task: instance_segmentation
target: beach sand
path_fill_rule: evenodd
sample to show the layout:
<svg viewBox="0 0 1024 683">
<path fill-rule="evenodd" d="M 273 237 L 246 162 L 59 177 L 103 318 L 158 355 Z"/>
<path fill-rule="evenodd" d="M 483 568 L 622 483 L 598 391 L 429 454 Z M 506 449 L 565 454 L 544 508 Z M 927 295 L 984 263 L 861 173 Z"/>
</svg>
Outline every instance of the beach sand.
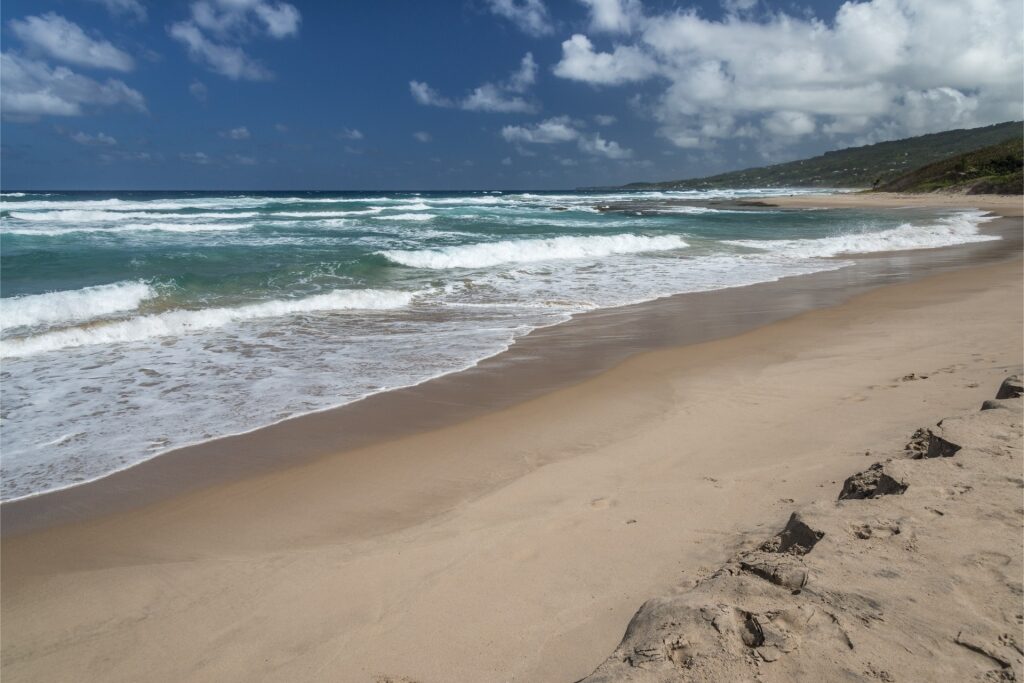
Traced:
<svg viewBox="0 0 1024 683">
<path fill-rule="evenodd" d="M 899 193 L 875 192 L 866 193 L 859 192 L 847 194 L 783 196 L 766 199 L 770 203 L 789 208 L 890 208 L 911 207 L 934 208 L 974 208 L 993 212 L 1005 216 L 1019 217 L 1024 215 L 1024 201 L 1020 195 L 966 195 L 950 193 L 911 194 Z"/>
<path fill-rule="evenodd" d="M 631 617 L 647 598 L 694 586 L 752 543 L 780 530 L 793 511 L 834 499 L 845 478 L 876 461 L 865 453 L 899 453 L 915 428 L 981 404 L 1022 361 L 1022 282 L 1020 253 L 866 291 L 796 315 L 785 306 L 752 329 L 723 326 L 729 336 L 704 343 L 622 351 L 609 370 L 573 374 L 538 393 L 520 389 L 514 363 L 475 376 L 500 395 L 506 380 L 516 401 L 480 409 L 469 396 L 448 421 L 414 420 L 416 429 L 401 427 L 406 411 L 387 415 L 395 435 L 339 452 L 323 433 L 337 416 L 326 414 L 231 442 L 234 450 L 258 449 L 260 442 L 312 453 L 298 464 L 203 480 L 148 504 L 121 510 L 96 503 L 103 481 L 38 504 L 6 508 L 2 560 L 2 672 L 5 681 L 64 680 L 130 681 L 247 680 L 570 681 L 589 675 L 616 648 Z M 1020 577 L 1019 533 L 1007 536 L 1005 574 Z M 948 591 L 922 590 L 913 597 L 936 611 L 951 609 Z M 145 488 L 139 473 L 116 478 L 121 499 Z M 425 390 L 406 395 L 439 404 L 458 400 L 457 394 Z M 971 675 L 978 669 L 977 652 L 953 644 Z M 30 518 L 48 505 L 45 518 L 62 524 L 33 530 Z M 968 525 L 949 525 L 949 545 L 973 531 Z M 1019 199 L 1004 200 L 1003 215 L 1019 215 Z M 981 603 L 962 590 L 953 609 Z M 812 300 L 811 292 L 781 285 L 777 290 Z M 772 309 L 772 295 L 754 295 L 760 309 Z M 162 470 L 139 468 L 154 480 Z M 1003 511 L 1019 524 L 1019 510 Z M 979 205 L 972 196 L 956 206 Z"/>
</svg>

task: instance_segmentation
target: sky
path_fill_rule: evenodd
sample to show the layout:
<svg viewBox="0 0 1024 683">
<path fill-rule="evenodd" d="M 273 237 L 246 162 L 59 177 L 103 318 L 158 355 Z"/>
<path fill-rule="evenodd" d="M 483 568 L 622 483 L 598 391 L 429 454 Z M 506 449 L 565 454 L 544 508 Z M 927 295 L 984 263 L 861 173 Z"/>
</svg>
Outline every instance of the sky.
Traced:
<svg viewBox="0 0 1024 683">
<path fill-rule="evenodd" d="M 0 7 L 0 184 L 5 189 L 136 189 L 173 190 L 560 189 L 692 177 L 805 157 L 841 147 L 1024 118 L 1024 12 L 1020 0 L 870 0 L 866 2 L 737 0 L 377 0 L 373 1 L 183 0 L 5 0 Z"/>
</svg>

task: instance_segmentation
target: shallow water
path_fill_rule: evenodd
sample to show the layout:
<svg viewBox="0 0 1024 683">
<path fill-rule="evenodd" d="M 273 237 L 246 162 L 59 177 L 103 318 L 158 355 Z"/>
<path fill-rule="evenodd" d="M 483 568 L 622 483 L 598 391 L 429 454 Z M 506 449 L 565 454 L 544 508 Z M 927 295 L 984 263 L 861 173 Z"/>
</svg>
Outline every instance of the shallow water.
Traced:
<svg viewBox="0 0 1024 683">
<path fill-rule="evenodd" d="M 779 194 L 777 189 L 722 193 L 144 193 L 5 194 L 0 215 L 0 334 L 3 462 L 1 495 L 8 500 L 98 477 L 175 447 L 247 430 L 465 368 L 504 349 L 520 335 L 583 311 L 643 301 L 677 293 L 718 289 L 845 267 L 842 255 L 952 245 L 991 238 L 979 235 L 980 212 L 740 209 L 708 206 L 706 200 Z M 598 212 L 596 205 L 690 199 L 700 205 L 673 205 L 658 213 Z"/>
</svg>

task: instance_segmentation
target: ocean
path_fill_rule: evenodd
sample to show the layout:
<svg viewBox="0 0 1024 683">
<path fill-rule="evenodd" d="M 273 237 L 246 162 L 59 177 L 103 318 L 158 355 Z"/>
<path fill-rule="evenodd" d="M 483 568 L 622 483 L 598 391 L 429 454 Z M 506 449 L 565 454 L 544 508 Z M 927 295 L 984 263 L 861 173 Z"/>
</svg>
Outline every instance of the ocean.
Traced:
<svg viewBox="0 0 1024 683">
<path fill-rule="evenodd" d="M 946 246 L 999 238 L 978 234 L 984 215 L 970 211 L 783 210 L 734 202 L 799 190 L 764 190 L 709 192 L 277 192 L 3 193 L 0 217 L 0 499 L 9 500 L 89 481 L 174 448 L 249 430 L 467 368 L 509 347 L 522 335 L 588 310 L 626 305 L 676 294 L 749 285 L 845 267 L 851 255 Z"/>
</svg>

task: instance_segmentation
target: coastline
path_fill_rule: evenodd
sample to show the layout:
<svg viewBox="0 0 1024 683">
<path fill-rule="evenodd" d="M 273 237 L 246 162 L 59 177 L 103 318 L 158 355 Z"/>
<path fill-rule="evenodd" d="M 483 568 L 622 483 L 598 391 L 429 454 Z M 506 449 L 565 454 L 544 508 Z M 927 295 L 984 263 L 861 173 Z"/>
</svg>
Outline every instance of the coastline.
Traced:
<svg viewBox="0 0 1024 683">
<path fill-rule="evenodd" d="M 407 386 L 376 393 L 348 403 L 294 416 L 271 424 L 165 451 L 94 479 L 0 503 L 3 519 L 0 535 L 6 536 L 137 508 L 201 489 L 301 464 L 354 449 L 456 423 L 522 402 L 595 376 L 632 355 L 662 348 L 712 341 L 746 331 L 810 310 L 831 306 L 874 287 L 968 264 L 1003 258 L 1020 251 L 1023 236 L 1011 220 L 1023 214 L 1016 197 L 970 197 L 940 195 L 933 206 L 929 196 L 873 193 L 769 197 L 763 201 L 787 208 L 897 208 L 982 209 L 1001 217 L 981 226 L 982 232 L 1002 235 L 1002 241 L 961 245 L 950 248 L 912 250 L 836 257 L 855 266 L 721 290 L 683 293 L 644 302 L 578 313 L 565 322 L 534 329 L 498 353 L 468 367 Z M 492 388 L 498 375 L 502 381 L 500 392 Z M 763 299 L 772 299 L 772 307 L 763 307 Z"/>
<path fill-rule="evenodd" d="M 524 337 L 512 349 L 470 370 L 338 409 L 170 454 L 88 485 L 3 505 L 4 537 L 4 612 L 11 637 L 4 645 L 4 669 L 14 680 L 81 669 L 115 681 L 148 672 L 159 678 L 247 678 L 266 652 L 270 678 L 307 677 L 334 671 L 359 681 L 390 674 L 435 681 L 453 675 L 481 680 L 555 680 L 587 674 L 615 645 L 638 600 L 688 573 L 721 561 L 753 525 L 778 522 L 780 498 L 807 499 L 822 482 L 845 476 L 858 464 L 853 443 L 889 444 L 911 420 L 987 397 L 993 378 L 1020 363 L 1020 222 L 1007 220 L 988 223 L 1014 240 L 860 259 L 851 268 L 733 290 L 683 295 L 632 307 L 597 311 Z M 911 392 L 916 401 L 895 410 L 882 396 L 888 391 Z M 253 604 L 254 623 L 240 627 L 225 617 Z M 825 444 L 811 437 L 817 419 L 833 427 Z M 898 383 L 905 372 L 935 372 L 927 382 Z M 114 658 L 127 637 L 139 650 L 130 658 Z M 52 649 L 59 633 L 71 634 L 67 647 Z M 938 337 L 933 319 L 952 312 Z M 745 500 L 749 509 L 736 511 L 723 499 Z M 64 526 L 28 534 L 39 522 Z M 973 343 L 984 358 L 963 357 Z M 100 604 L 115 591 L 121 594 L 116 605 Z M 285 468 L 281 450 L 298 454 Z M 998 348 L 980 348 L 996 332 Z M 214 464 L 211 449 L 230 452 Z M 764 462 L 753 450 L 779 456 Z"/>
</svg>

